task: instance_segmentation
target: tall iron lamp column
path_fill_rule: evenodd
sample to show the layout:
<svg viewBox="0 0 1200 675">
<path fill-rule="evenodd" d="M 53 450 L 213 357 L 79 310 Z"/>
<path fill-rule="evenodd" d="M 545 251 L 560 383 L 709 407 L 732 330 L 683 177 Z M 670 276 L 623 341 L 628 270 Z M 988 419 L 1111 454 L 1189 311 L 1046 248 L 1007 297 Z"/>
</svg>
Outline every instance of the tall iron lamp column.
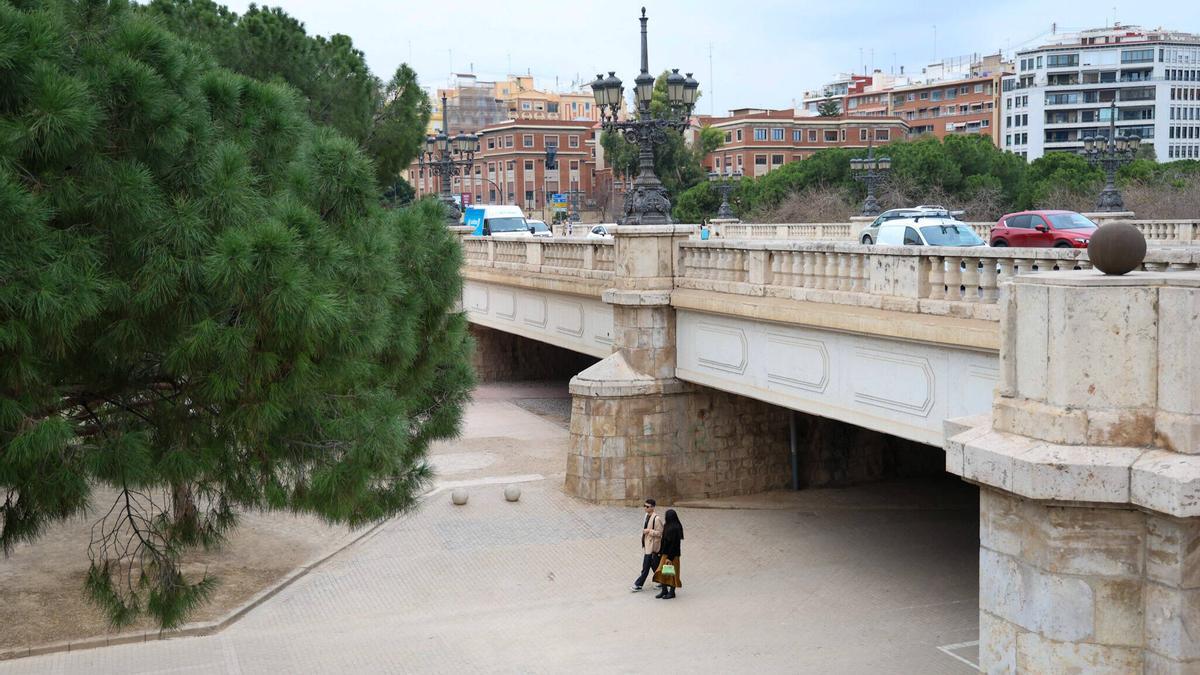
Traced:
<svg viewBox="0 0 1200 675">
<path fill-rule="evenodd" d="M 741 172 L 725 175 L 714 172 L 708 173 L 708 178 L 713 187 L 721 197 L 722 200 L 717 213 L 717 218 L 722 219 L 735 219 L 737 218 L 728 201 L 729 194 L 735 190 L 737 186 L 737 182 L 743 177 Z"/>
<path fill-rule="evenodd" d="M 875 195 L 875 190 L 878 184 L 884 179 L 891 169 L 891 159 L 887 157 L 875 157 L 873 143 L 869 143 L 867 158 L 852 158 L 849 163 L 854 179 L 864 183 L 867 190 L 867 195 L 860 215 L 867 216 L 874 216 L 880 214 L 880 207 Z"/>
<path fill-rule="evenodd" d="M 461 176 L 465 179 L 471 172 L 478 137 L 473 134 L 460 133 L 452 137 L 449 134 L 449 118 L 447 104 L 447 98 L 444 94 L 441 98 L 443 128 L 435 135 L 426 137 L 426 149 L 418 156 L 419 168 L 439 178 L 440 192 L 439 199 L 447 210 L 447 221 L 451 224 L 458 224 L 461 213 L 451 194 L 451 183 L 454 176 Z"/>
<path fill-rule="evenodd" d="M 1124 135 L 1117 138 L 1115 124 L 1117 113 L 1116 100 L 1110 104 L 1109 136 L 1087 136 L 1082 139 L 1084 144 L 1083 154 L 1092 166 L 1100 166 L 1105 172 L 1105 184 L 1097 203 L 1097 210 L 1103 212 L 1124 211 L 1123 199 L 1115 184 L 1116 171 L 1133 160 L 1142 139 L 1136 135 Z"/>
<path fill-rule="evenodd" d="M 618 222 L 624 224 L 669 224 L 673 222 L 670 215 L 671 205 L 667 191 L 654 172 L 654 146 L 665 142 L 668 129 L 680 132 L 687 128 L 697 96 L 699 84 L 690 73 L 682 76 L 676 68 L 667 77 L 668 108 L 662 116 L 656 118 L 650 109 L 656 78 L 649 72 L 647 46 L 647 18 L 643 6 L 641 19 L 641 70 L 635 81 L 636 119 L 619 120 L 623 97 L 622 83 L 611 70 L 606 78 L 600 73 L 591 85 L 604 130 L 621 134 L 627 141 L 638 146 L 638 174 L 630 190 L 626 193 L 623 214 Z"/>
</svg>

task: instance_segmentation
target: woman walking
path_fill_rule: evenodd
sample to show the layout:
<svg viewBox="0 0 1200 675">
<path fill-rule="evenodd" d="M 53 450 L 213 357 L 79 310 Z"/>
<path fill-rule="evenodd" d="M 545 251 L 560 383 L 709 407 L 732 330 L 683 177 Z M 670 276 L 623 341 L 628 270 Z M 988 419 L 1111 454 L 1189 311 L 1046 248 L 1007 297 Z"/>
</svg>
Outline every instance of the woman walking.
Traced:
<svg viewBox="0 0 1200 675">
<path fill-rule="evenodd" d="M 682 525 L 675 510 L 671 509 L 666 511 L 660 551 L 661 558 L 659 567 L 654 576 L 654 581 L 662 584 L 662 591 L 654 597 L 662 599 L 671 599 L 675 597 L 676 589 L 682 586 L 680 579 L 680 567 L 681 543 L 684 537 Z"/>
</svg>

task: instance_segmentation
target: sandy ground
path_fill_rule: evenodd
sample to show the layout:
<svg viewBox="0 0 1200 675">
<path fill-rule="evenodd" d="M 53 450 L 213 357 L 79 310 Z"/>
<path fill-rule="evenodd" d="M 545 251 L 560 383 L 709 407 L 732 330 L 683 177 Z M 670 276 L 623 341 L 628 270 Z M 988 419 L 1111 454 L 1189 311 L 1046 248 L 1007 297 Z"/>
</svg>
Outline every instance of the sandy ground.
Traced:
<svg viewBox="0 0 1200 675">
<path fill-rule="evenodd" d="M 54 526 L 33 545 L 20 544 L 9 558 L 0 560 L 0 616 L 4 617 L 5 630 L 0 632 L 0 650 L 136 630 L 151 630 L 156 626 L 148 620 L 117 631 L 111 631 L 103 614 L 86 600 L 82 586 L 88 566 L 87 549 L 93 522 L 101 516 L 94 511 L 102 504 L 105 512 L 115 493 L 108 491 L 97 491 L 88 515 Z M 206 571 L 220 580 L 211 600 L 192 617 L 196 622 L 218 619 L 296 567 L 328 553 L 352 536 L 347 528 L 329 526 L 315 518 L 279 513 L 253 513 L 243 513 L 242 522 L 220 550 L 189 554 L 184 572 L 196 580 Z"/>
</svg>

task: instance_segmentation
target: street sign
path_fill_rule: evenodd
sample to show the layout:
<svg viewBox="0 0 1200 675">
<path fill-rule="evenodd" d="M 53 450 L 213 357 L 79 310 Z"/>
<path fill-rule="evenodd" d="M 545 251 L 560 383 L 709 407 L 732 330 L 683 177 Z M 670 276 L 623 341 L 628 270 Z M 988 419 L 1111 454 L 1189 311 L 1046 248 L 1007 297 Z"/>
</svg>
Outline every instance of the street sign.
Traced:
<svg viewBox="0 0 1200 675">
<path fill-rule="evenodd" d="M 473 194 L 464 192 L 461 196 L 461 203 L 466 206 L 470 206 L 473 202 L 472 201 Z"/>
<path fill-rule="evenodd" d="M 567 195 L 562 193 L 553 193 L 551 196 L 551 206 L 556 210 L 565 210 L 567 206 Z"/>
</svg>

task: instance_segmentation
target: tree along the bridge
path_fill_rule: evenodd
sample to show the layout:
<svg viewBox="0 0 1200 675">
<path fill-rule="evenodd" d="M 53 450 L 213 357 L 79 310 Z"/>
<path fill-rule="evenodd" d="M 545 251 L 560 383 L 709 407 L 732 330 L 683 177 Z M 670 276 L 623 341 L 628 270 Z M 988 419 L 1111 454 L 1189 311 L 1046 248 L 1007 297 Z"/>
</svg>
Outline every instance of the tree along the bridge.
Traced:
<svg viewBox="0 0 1200 675">
<path fill-rule="evenodd" d="M 430 100 L 418 83 L 416 73 L 406 64 L 401 64 L 386 83 L 370 73 L 362 52 L 354 48 L 351 38 L 340 34 L 328 38 L 308 35 L 303 24 L 280 9 L 253 5 L 241 16 L 210 0 L 152 0 L 144 9 L 179 36 L 203 46 L 222 66 L 262 81 L 280 79 L 299 90 L 307 102 L 307 113 L 316 123 L 330 125 L 359 144 L 373 160 L 380 189 L 387 190 L 420 152 L 431 112 Z"/>
<path fill-rule="evenodd" d="M 360 526 L 412 508 L 430 473 L 423 459 L 429 442 L 455 434 L 471 382 L 465 318 L 452 310 L 460 292 L 459 247 L 443 226 L 437 204 L 422 203 L 401 212 L 379 208 L 372 164 L 348 138 L 311 123 L 297 94 L 283 83 L 263 83 L 217 67 L 147 16 L 118 1 L 0 3 L 0 408 L 0 547 L 7 553 L 19 542 L 33 542 L 53 522 L 84 513 L 95 486 L 118 495 L 88 512 L 99 515 L 89 547 L 88 593 L 117 626 L 148 612 L 165 628 L 178 626 L 212 589 L 213 578 L 184 578 L 180 564 L 191 547 L 217 545 L 243 507 L 314 513 L 331 522 Z"/>
</svg>

